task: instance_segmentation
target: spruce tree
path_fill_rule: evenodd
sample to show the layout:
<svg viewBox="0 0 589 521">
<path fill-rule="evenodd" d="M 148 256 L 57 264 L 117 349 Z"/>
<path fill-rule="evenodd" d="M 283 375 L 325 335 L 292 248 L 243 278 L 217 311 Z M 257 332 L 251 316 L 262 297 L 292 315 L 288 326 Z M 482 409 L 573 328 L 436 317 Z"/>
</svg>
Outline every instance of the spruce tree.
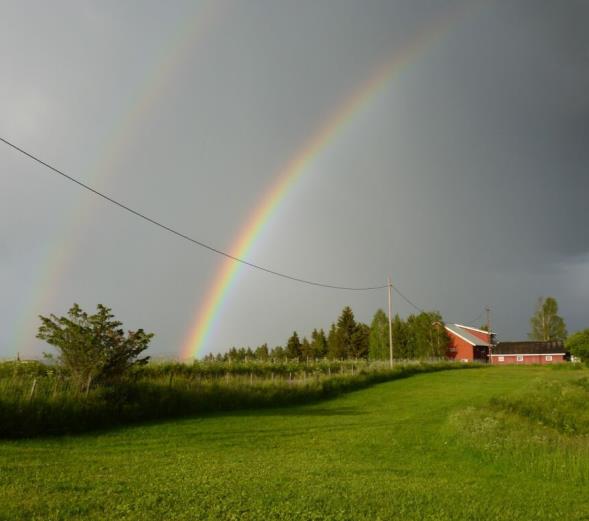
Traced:
<svg viewBox="0 0 589 521">
<path fill-rule="evenodd" d="M 292 335 L 288 340 L 285 352 L 286 356 L 290 359 L 300 359 L 302 353 L 301 348 L 301 343 L 298 335 L 295 330 Z"/>
<path fill-rule="evenodd" d="M 336 324 L 332 323 L 328 334 L 327 341 L 327 354 L 328 358 L 332 360 L 342 358 L 342 350 L 337 332 Z"/>
<path fill-rule="evenodd" d="M 355 348 L 354 343 L 357 326 L 352 309 L 348 306 L 345 306 L 337 322 L 336 334 L 338 339 L 338 344 L 340 351 L 340 356 L 337 358 L 349 358 L 354 356 Z"/>
<path fill-rule="evenodd" d="M 352 338 L 352 342 L 349 357 L 359 359 L 368 359 L 370 331 L 370 327 L 363 323 L 357 323 Z"/>
</svg>

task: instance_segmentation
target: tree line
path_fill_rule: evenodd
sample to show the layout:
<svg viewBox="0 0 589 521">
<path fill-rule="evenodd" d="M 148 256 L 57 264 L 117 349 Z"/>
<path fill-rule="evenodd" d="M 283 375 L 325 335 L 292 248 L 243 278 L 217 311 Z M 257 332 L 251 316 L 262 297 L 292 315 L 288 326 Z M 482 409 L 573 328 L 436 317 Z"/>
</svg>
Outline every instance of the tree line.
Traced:
<svg viewBox="0 0 589 521">
<path fill-rule="evenodd" d="M 271 348 L 265 343 L 255 348 L 247 347 L 232 347 L 228 352 L 207 355 L 204 360 L 234 361 L 257 360 L 297 360 L 302 361 L 326 358 L 331 360 L 366 359 L 375 361 L 388 360 L 390 356 L 389 341 L 389 326 L 387 316 L 382 309 L 377 310 L 370 325 L 357 321 L 351 307 L 345 306 L 336 322 L 332 323 L 327 332 L 323 329 L 313 329 L 308 338 L 294 331 L 284 346 L 276 346 Z M 413 314 L 404 319 L 396 315 L 391 322 L 394 359 L 424 359 L 445 357 L 450 340 L 446 332 L 440 312 L 423 312 L 418 314 Z"/>
</svg>

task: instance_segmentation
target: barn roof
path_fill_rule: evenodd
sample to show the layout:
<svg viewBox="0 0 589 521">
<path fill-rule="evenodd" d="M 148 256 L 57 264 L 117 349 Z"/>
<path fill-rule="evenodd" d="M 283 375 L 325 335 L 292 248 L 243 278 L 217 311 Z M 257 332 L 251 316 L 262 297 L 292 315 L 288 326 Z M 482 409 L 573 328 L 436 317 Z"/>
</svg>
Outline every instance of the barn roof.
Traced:
<svg viewBox="0 0 589 521">
<path fill-rule="evenodd" d="M 489 346 L 488 343 L 475 336 L 466 329 L 457 324 L 446 324 L 446 329 L 451 333 L 461 338 L 467 342 L 474 346 Z"/>
<path fill-rule="evenodd" d="M 536 341 L 525 341 L 521 342 L 500 342 L 493 348 L 493 355 L 504 354 L 546 354 L 565 353 L 566 351 L 562 341 L 550 341 L 546 342 Z"/>
</svg>

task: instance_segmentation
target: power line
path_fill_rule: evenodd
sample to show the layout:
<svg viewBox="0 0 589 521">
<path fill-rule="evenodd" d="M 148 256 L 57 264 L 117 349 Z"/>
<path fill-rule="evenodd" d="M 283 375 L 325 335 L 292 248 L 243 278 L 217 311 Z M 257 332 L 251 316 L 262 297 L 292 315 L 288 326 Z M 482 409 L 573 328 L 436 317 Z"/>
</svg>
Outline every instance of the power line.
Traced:
<svg viewBox="0 0 589 521">
<path fill-rule="evenodd" d="M 132 208 L 78 180 L 5 139 L 0 136 L 0 141 L 17 151 L 59 175 L 101 198 L 147 222 L 179 237 L 194 244 L 220 255 L 253 268 L 278 277 L 309 285 L 338 290 L 355 291 L 369 291 L 387 288 L 388 284 L 368 287 L 352 287 L 323 283 L 304 279 L 286 274 L 255 264 L 244 259 L 239 258 L 191 237 L 172 228 Z M 419 309 L 404 296 L 393 286 L 395 290 L 404 299 L 417 309 Z"/>
<path fill-rule="evenodd" d="M 486 310 L 484 308 L 480 313 L 475 319 L 468 322 L 466 322 L 466 324 L 471 325 L 475 324 L 475 323 L 481 319 Z"/>
<path fill-rule="evenodd" d="M 422 313 L 427 313 L 426 311 L 418 306 L 402 293 L 395 285 L 391 284 L 391 286 L 398 295 L 407 303 L 411 306 L 418 311 Z"/>
</svg>

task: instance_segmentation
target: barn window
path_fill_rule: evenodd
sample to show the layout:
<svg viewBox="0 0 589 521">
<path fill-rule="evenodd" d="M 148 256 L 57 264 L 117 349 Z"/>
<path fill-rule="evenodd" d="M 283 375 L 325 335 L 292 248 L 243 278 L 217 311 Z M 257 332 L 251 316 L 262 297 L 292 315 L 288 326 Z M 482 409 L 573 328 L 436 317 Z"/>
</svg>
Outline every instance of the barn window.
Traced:
<svg viewBox="0 0 589 521">
<path fill-rule="evenodd" d="M 523 355 L 517 355 L 517 360 L 518 362 L 522 362 L 524 359 Z"/>
<path fill-rule="evenodd" d="M 504 362 L 504 356 L 499 356 L 498 359 L 499 362 Z"/>
<path fill-rule="evenodd" d="M 545 358 L 546 361 L 552 361 L 552 355 L 546 355 Z"/>
</svg>

